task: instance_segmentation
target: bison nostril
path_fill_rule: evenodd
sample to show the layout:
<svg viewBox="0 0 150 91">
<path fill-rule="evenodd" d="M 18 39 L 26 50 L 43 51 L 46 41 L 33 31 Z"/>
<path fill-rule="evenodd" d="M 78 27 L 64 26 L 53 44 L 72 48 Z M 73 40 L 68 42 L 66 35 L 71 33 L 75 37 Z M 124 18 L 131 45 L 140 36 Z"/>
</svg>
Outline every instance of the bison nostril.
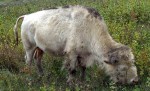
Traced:
<svg viewBox="0 0 150 91">
<path fill-rule="evenodd" d="M 134 80 L 133 79 L 132 84 L 138 84 L 140 82 L 138 80 Z"/>
<path fill-rule="evenodd" d="M 132 83 L 136 83 L 137 82 L 133 80 Z"/>
</svg>

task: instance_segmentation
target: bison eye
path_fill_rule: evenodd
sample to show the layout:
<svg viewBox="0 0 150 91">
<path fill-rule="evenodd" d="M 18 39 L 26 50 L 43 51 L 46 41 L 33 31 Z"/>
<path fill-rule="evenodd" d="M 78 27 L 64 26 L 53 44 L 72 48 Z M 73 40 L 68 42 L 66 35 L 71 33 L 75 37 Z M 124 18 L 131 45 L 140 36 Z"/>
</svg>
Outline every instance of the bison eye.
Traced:
<svg viewBox="0 0 150 91">
<path fill-rule="evenodd" d="M 114 60 L 114 63 L 117 63 L 118 61 L 119 60 Z"/>
<path fill-rule="evenodd" d="M 118 58 L 116 57 L 112 57 L 111 56 L 110 61 L 112 64 L 118 63 Z"/>
</svg>

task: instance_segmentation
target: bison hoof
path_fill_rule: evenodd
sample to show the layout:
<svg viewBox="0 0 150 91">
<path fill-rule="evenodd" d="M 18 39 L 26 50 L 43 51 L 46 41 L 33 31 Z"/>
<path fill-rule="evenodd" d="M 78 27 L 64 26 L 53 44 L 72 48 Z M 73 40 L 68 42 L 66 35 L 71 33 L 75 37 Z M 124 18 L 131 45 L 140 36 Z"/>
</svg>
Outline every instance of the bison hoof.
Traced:
<svg viewBox="0 0 150 91">
<path fill-rule="evenodd" d="M 74 78 L 69 78 L 67 81 L 67 83 L 71 83 L 73 79 Z"/>
<path fill-rule="evenodd" d="M 43 77 L 44 75 L 44 73 L 38 73 L 39 75 L 39 77 Z"/>
<path fill-rule="evenodd" d="M 69 75 L 69 77 L 67 81 L 67 84 L 71 84 L 73 82 L 73 78 L 75 78 L 71 75 Z"/>
</svg>

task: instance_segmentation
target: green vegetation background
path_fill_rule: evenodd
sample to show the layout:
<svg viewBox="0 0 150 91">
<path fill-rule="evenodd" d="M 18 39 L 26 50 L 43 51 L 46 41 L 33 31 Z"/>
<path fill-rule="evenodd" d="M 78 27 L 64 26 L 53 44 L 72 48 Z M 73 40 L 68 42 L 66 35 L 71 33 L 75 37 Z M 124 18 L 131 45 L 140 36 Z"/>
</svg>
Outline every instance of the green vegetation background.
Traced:
<svg viewBox="0 0 150 91">
<path fill-rule="evenodd" d="M 74 90 L 79 91 L 83 90 L 86 91 L 144 91 L 150 91 L 150 0 L 0 0 L 0 91 L 63 91 L 61 90 L 70 91 Z M 43 64 L 45 76 L 41 78 L 38 77 L 36 73 L 36 69 L 33 64 L 32 73 L 25 69 L 24 51 L 22 46 L 21 39 L 19 45 L 20 46 L 15 46 L 15 42 L 14 37 L 13 28 L 17 18 L 22 15 L 27 14 L 41 10 L 60 6 L 71 5 L 77 5 L 77 4 L 91 7 L 96 9 L 103 16 L 106 23 L 108 27 L 110 33 L 114 39 L 118 42 L 122 43 L 131 47 L 135 56 L 136 64 L 138 69 L 138 73 L 141 80 L 140 84 L 133 86 L 116 86 L 113 82 L 108 80 L 103 71 L 96 66 L 96 65 L 92 67 L 88 68 L 87 73 L 86 79 L 84 82 L 80 82 L 78 74 L 76 78 L 77 78 L 72 86 L 68 86 L 66 83 L 67 75 L 67 71 L 61 71 L 61 69 L 63 58 L 56 57 L 45 55 L 43 59 Z"/>
</svg>

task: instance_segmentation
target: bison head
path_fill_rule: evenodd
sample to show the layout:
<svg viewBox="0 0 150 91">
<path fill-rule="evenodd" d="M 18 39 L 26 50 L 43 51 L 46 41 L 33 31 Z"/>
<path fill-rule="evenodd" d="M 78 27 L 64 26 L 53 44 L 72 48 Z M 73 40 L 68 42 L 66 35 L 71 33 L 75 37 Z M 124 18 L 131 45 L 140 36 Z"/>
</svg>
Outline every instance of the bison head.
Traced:
<svg viewBox="0 0 150 91">
<path fill-rule="evenodd" d="M 121 46 L 123 47 L 116 48 L 112 50 L 109 52 L 108 53 L 108 60 L 105 61 L 106 65 L 105 63 L 106 67 L 106 72 L 109 76 L 110 75 L 111 78 L 114 82 L 122 84 L 134 84 L 138 82 L 137 69 L 134 63 L 134 58 L 133 53 L 132 53 L 130 48 L 126 46 Z"/>
</svg>

